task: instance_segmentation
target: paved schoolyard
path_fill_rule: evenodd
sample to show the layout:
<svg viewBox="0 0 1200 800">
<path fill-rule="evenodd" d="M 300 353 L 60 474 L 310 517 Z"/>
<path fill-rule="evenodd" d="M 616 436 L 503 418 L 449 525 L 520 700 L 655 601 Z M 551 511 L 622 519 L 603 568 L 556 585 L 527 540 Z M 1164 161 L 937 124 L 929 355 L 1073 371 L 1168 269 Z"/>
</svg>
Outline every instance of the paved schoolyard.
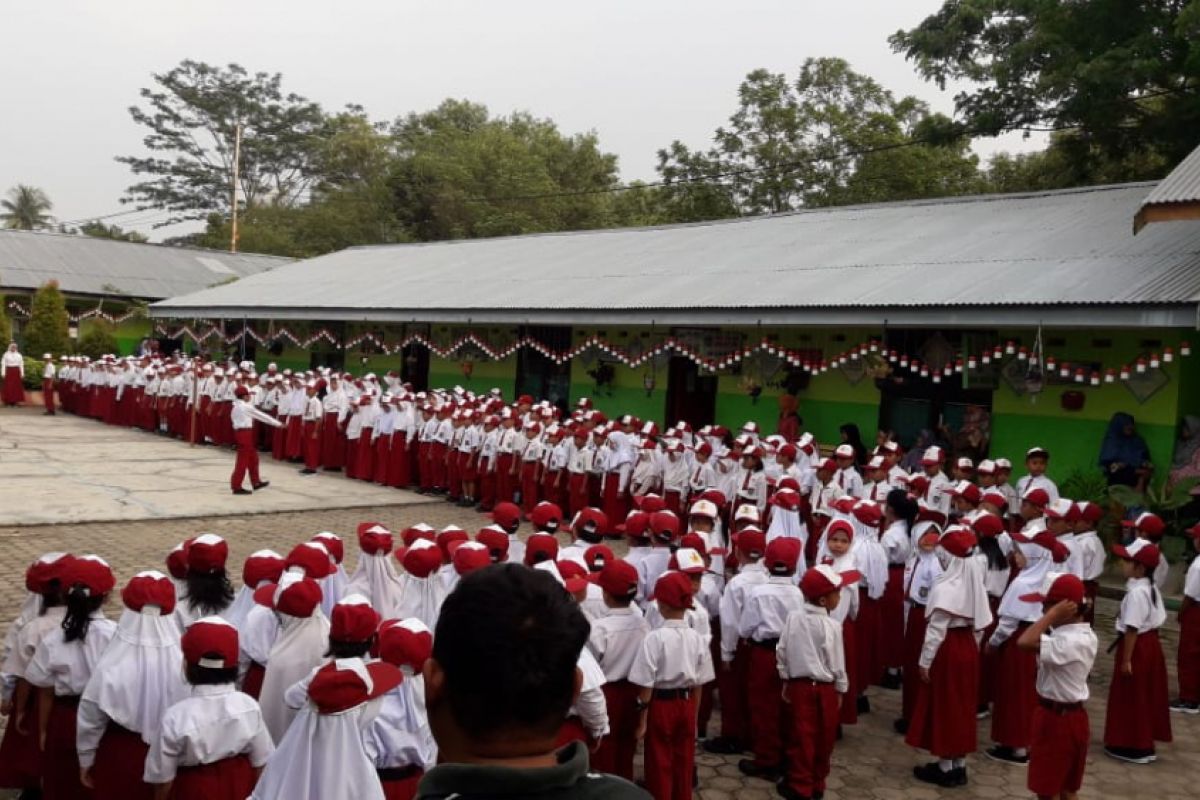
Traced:
<svg viewBox="0 0 1200 800">
<path fill-rule="evenodd" d="M 438 528 L 454 522 L 472 532 L 486 523 L 480 515 L 405 492 L 373 488 L 330 475 L 310 479 L 290 478 L 291 467 L 268 464 L 272 487 L 260 497 L 234 498 L 218 490 L 231 456 L 227 452 L 204 451 L 205 468 L 215 476 L 191 489 L 211 509 L 197 516 L 134 520 L 121 519 L 30 527 L 19 522 L 0 522 L 0 629 L 15 615 L 22 593 L 22 576 L 26 565 L 42 552 L 58 549 L 98 553 L 109 559 L 122 582 L 139 569 L 161 568 L 167 551 L 180 540 L 206 530 L 225 536 L 231 544 L 231 563 L 238 563 L 251 552 L 268 546 L 281 552 L 325 529 L 347 536 L 347 569 L 353 569 L 358 549 L 352 543 L 354 527 L 362 520 L 379 521 L 397 530 L 422 520 Z M 907 747 L 890 728 L 899 706 L 899 693 L 872 688 L 870 694 L 874 712 L 849 729 L 835 753 L 828 799 L 927 800 L 942 797 L 1027 798 L 1024 769 L 993 762 L 979 753 L 969 758 L 970 784 L 965 790 L 942 790 L 914 782 L 910 768 L 928 757 Z M 1200 774 L 1200 717 L 1173 716 L 1175 743 L 1159 747 L 1159 762 L 1138 768 L 1109 760 L 1099 749 L 1112 656 L 1101 654 L 1092 680 L 1093 698 L 1089 705 L 1094 740 L 1082 796 L 1119 800 L 1152 797 L 1176 800 L 1198 797 L 1193 777 Z M 761 800 L 775 795 L 769 784 L 741 776 L 734 758 L 698 755 L 701 800 Z M 14 491 L 8 481 L 0 482 L 0 512 L 44 521 L 55 509 L 81 505 L 77 491 L 89 505 L 96 497 L 88 489 L 86 469 L 75 468 L 75 476 L 31 504 L 25 489 Z M 74 461 L 79 438 L 101 437 L 97 423 L 66 419 L 46 421 L 72 423 L 72 436 L 47 438 L 38 444 L 42 456 L 59 469 Z M 161 456 L 170 471 L 190 450 L 184 445 L 137 434 L 121 434 L 133 446 L 151 448 L 124 454 L 123 465 Z M 269 514 L 273 507 L 245 507 L 249 513 L 230 515 L 226 505 L 233 500 L 266 500 L 278 481 L 285 490 L 290 479 L 302 483 L 303 489 L 288 490 L 292 509 Z M 1098 622 L 1102 651 L 1110 643 L 1114 602 L 1102 601 Z M 1174 689 L 1174 657 L 1177 633 L 1173 618 L 1163 634 Z M 8 443 L 18 415 L 0 413 L 0 441 Z M 349 509 L 340 500 L 365 501 L 364 492 L 383 499 Z M 95 477 L 109 486 L 125 467 Z M 988 744 L 987 720 L 980 722 L 980 747 Z M 9 461 L 8 444 L 0 452 L 0 469 Z M 101 513 L 113 510 L 109 503 L 95 505 Z M 153 466 L 143 466 L 140 475 L 154 475 Z M 91 459 L 92 468 L 100 469 L 103 460 Z"/>
</svg>

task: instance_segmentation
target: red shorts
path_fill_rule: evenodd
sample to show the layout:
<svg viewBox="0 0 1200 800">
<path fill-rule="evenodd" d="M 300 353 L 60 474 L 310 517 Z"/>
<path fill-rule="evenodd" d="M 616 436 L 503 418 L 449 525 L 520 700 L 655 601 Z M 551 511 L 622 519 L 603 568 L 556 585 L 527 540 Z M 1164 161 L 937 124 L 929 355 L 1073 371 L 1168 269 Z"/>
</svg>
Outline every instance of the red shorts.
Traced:
<svg viewBox="0 0 1200 800">
<path fill-rule="evenodd" d="M 1028 764 L 1027 787 L 1033 794 L 1055 796 L 1064 793 L 1076 793 L 1080 789 L 1085 771 L 1090 735 L 1089 719 L 1086 710 L 1081 708 L 1072 711 L 1058 712 L 1039 705 L 1034 712 Z"/>
</svg>

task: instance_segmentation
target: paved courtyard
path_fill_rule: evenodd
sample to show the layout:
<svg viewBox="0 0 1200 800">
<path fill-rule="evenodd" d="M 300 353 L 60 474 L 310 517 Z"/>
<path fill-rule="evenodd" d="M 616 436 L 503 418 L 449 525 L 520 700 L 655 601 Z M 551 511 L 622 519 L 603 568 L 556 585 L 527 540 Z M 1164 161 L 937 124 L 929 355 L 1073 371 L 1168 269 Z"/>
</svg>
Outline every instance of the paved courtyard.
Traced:
<svg viewBox="0 0 1200 800">
<path fill-rule="evenodd" d="M 379 489 L 336 476 L 299 478 L 293 467 L 264 462 L 271 489 L 253 497 L 231 497 L 223 484 L 233 457 L 230 452 L 199 448 L 70 418 L 46 419 L 29 411 L 0 412 L 0 594 L 0 629 L 15 615 L 23 592 L 23 570 L 37 555 L 50 550 L 99 553 L 110 561 L 122 582 L 141 568 L 161 568 L 167 551 L 182 539 L 207 530 L 229 539 L 233 564 L 260 547 L 283 551 L 325 529 L 348 538 L 347 568 L 352 570 L 357 558 L 352 535 L 358 522 L 373 519 L 397 530 L 422 520 L 438 528 L 453 523 L 473 532 L 485 523 L 479 515 L 407 492 Z M 905 746 L 890 727 L 899 707 L 899 694 L 875 688 L 869 693 L 874 711 L 849 728 L 835 753 L 828 799 L 929 800 L 940 797 L 1027 798 L 1024 768 L 996 763 L 977 753 L 969 759 L 970 785 L 964 790 L 942 790 L 914 782 L 910 768 L 929 758 Z M 1100 742 L 1112 657 L 1101 653 L 1092 680 L 1093 698 L 1089 705 L 1094 739 L 1082 796 L 1120 800 L 1152 797 L 1173 800 L 1196 798 L 1195 776 L 1200 774 L 1200 717 L 1172 716 L 1176 742 L 1159 747 L 1159 762 L 1138 768 L 1110 760 L 1101 753 Z M 701 800 L 764 800 L 775 795 L 770 784 L 742 777 L 734 759 L 702 754 L 698 756 Z M 1115 602 L 1102 600 L 1098 622 L 1102 650 L 1109 646 Z M 1173 616 L 1163 635 L 1174 690 L 1174 657 L 1178 631 Z M 154 476 L 169 475 L 170 489 L 154 488 Z M 980 721 L 980 743 L 986 747 L 989 722 Z M 75 520 L 69 524 L 44 524 L 57 519 Z"/>
</svg>

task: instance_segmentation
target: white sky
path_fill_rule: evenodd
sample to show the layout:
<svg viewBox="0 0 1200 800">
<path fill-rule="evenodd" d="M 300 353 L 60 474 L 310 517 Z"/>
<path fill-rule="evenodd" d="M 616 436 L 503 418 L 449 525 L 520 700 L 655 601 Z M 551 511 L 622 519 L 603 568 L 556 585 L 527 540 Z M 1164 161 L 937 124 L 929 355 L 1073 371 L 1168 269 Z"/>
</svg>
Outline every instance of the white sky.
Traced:
<svg viewBox="0 0 1200 800">
<path fill-rule="evenodd" d="M 941 0 L 856 0 L 835 3 L 812 0 L 660 0 L 584 2 L 580 0 L 340 0 L 332 3 L 313 0 L 92 0 L 45 0 L 23 4 L 0 23 L 0 66 L 7 77 L 0 99 L 0 193 L 19 182 L 42 187 L 53 201 L 55 217 L 66 222 L 129 209 L 118 202 L 133 176 L 112 157 L 140 152 L 142 133 L 126 113 L 155 72 L 165 72 L 185 57 L 217 64 L 237 62 L 251 71 L 283 72 L 285 87 L 335 110 L 348 102 L 360 103 L 375 120 L 428 109 L 450 96 L 486 103 L 494 114 L 520 109 L 555 120 L 564 133 L 597 130 L 603 148 L 618 155 L 623 180 L 655 178 L 656 151 L 676 138 L 702 148 L 736 107 L 736 88 L 745 74 L 759 66 L 794 75 L 805 57 L 840 56 L 897 94 L 914 94 L 949 114 L 953 97 L 920 80 L 903 58 L 892 53 L 885 38 L 900 28 L 910 28 L 941 5 Z M 1014 136 L 976 143 L 977 152 L 1039 149 L 1045 141 Z M 163 214 L 148 212 L 110 220 L 146 231 Z"/>
</svg>

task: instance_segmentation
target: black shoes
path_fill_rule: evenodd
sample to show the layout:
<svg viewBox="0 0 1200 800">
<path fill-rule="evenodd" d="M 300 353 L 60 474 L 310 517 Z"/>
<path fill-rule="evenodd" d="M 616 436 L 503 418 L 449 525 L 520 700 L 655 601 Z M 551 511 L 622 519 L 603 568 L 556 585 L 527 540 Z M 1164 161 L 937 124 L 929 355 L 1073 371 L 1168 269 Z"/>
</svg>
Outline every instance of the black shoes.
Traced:
<svg viewBox="0 0 1200 800">
<path fill-rule="evenodd" d="M 812 800 L 812 797 L 803 794 L 792 788 L 787 782 L 786 778 L 779 781 L 776 785 L 776 790 L 779 796 L 787 800 Z"/>
<path fill-rule="evenodd" d="M 885 672 L 885 673 L 879 685 L 884 689 L 895 690 L 902 688 L 902 683 L 901 674 L 897 672 Z"/>
<path fill-rule="evenodd" d="M 906 735 L 909 725 L 908 720 L 902 718 L 894 721 L 893 724 L 893 728 L 895 732 L 901 735 Z"/>
<path fill-rule="evenodd" d="M 705 741 L 702 748 L 709 753 L 721 755 L 734 755 L 742 753 L 746 751 L 745 746 L 740 742 L 728 737 L 718 737 Z"/>
<path fill-rule="evenodd" d="M 301 475 L 311 475 L 316 474 L 317 470 L 313 469 L 306 468 L 299 471 Z"/>
<path fill-rule="evenodd" d="M 1024 765 L 1028 763 L 1028 754 L 1019 755 L 1010 747 L 1000 745 L 996 745 L 986 750 L 985 755 L 994 760 L 1019 765 Z"/>
<path fill-rule="evenodd" d="M 765 766 L 756 764 L 752 759 L 741 759 L 738 763 L 738 770 L 749 777 L 765 780 L 774 783 L 778 783 L 782 777 L 780 766 L 776 765 Z"/>
<path fill-rule="evenodd" d="M 912 768 L 914 777 L 923 782 L 946 788 L 952 788 L 967 785 L 966 767 L 955 768 L 948 771 L 942 770 L 936 761 Z"/>
<path fill-rule="evenodd" d="M 861 715 L 871 713 L 871 707 L 869 699 L 866 695 L 859 695 L 857 698 L 857 713 Z"/>
<path fill-rule="evenodd" d="M 253 485 L 253 490 L 258 491 L 268 487 L 270 485 L 269 481 L 264 481 Z"/>
<path fill-rule="evenodd" d="M 253 492 L 240 487 L 232 490 L 232 494 L 237 495 L 251 495 Z"/>
</svg>

